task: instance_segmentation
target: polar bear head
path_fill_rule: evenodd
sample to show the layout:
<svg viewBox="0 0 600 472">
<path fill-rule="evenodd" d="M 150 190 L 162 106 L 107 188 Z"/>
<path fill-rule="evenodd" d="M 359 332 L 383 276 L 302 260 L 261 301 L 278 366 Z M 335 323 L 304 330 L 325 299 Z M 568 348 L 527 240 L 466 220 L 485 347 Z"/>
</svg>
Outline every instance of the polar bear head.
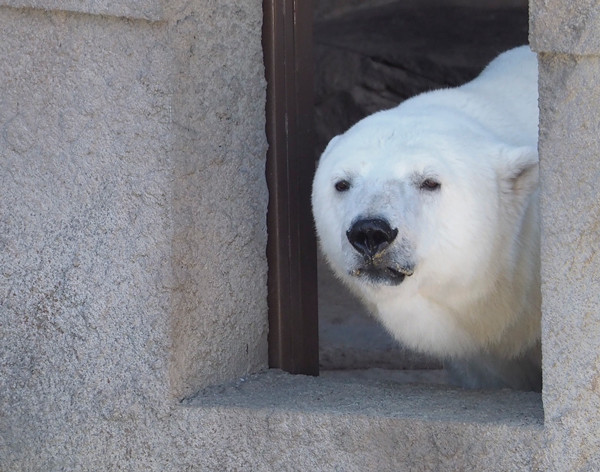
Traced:
<svg viewBox="0 0 600 472">
<path fill-rule="evenodd" d="M 393 109 L 371 115 L 331 141 L 320 160 L 313 183 L 312 206 L 320 247 L 333 270 L 367 305 L 394 337 L 407 346 L 463 365 L 457 371 L 470 373 L 462 385 L 499 385 L 539 390 L 541 384 L 540 353 L 540 310 L 537 124 L 537 57 L 525 46 L 501 54 L 474 80 L 458 88 L 438 90 L 413 97 Z"/>
<path fill-rule="evenodd" d="M 453 109 L 413 107 L 409 104 L 372 115 L 331 141 L 322 156 L 314 179 L 312 201 L 317 233 L 323 253 L 336 274 L 366 300 L 376 304 L 388 295 L 419 295 L 457 310 L 495 289 L 496 280 L 508 272 L 513 273 L 520 253 L 519 246 L 524 229 L 523 219 L 537 188 L 537 149 L 533 146 L 504 142 L 478 121 Z"/>
</svg>

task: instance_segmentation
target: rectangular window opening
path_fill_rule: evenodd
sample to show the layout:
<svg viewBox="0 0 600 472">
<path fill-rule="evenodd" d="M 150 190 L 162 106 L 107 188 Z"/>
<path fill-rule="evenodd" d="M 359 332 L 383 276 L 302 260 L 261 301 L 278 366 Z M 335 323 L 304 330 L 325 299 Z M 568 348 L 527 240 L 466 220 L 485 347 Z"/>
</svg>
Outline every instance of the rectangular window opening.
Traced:
<svg viewBox="0 0 600 472">
<path fill-rule="evenodd" d="M 348 0 L 315 2 L 313 10 L 309 2 L 265 0 L 265 58 L 268 82 L 267 124 L 270 152 L 267 172 L 271 196 L 269 215 L 269 287 L 270 327 L 269 350 L 270 366 L 291 373 L 321 375 L 330 379 L 365 379 L 405 385 L 413 383 L 447 385 L 447 379 L 439 361 L 401 347 L 331 273 L 315 244 L 310 199 L 313 172 L 319 157 L 329 140 L 368 114 L 395 106 L 405 99 L 427 90 L 460 85 L 477 76 L 486 64 L 500 52 L 528 42 L 528 7 L 526 1 L 463 2 L 373 0 L 365 3 Z M 541 396 L 533 394 L 541 411 Z"/>
</svg>

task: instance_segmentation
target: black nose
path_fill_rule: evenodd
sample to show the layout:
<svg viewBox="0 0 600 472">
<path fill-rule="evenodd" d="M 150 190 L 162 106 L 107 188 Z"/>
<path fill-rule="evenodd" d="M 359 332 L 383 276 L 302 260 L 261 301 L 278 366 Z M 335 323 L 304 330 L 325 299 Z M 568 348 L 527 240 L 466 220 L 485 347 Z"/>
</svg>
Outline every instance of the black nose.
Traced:
<svg viewBox="0 0 600 472">
<path fill-rule="evenodd" d="M 377 218 L 375 219 L 363 219 L 356 221 L 346 233 L 348 239 L 352 246 L 362 255 L 372 258 L 387 248 L 394 240 L 398 233 L 398 229 L 392 229 L 387 221 Z"/>
</svg>

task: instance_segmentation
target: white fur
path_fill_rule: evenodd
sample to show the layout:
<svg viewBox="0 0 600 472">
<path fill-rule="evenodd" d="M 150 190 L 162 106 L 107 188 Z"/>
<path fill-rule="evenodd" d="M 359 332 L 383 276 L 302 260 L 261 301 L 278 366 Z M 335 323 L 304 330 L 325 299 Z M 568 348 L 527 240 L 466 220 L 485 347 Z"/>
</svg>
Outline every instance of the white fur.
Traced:
<svg viewBox="0 0 600 472">
<path fill-rule="evenodd" d="M 372 114 L 330 142 L 321 159 L 314 179 L 312 200 L 317 232 L 322 250 L 337 276 L 365 301 L 394 337 L 409 347 L 436 355 L 452 364 L 464 386 L 540 389 L 540 320 L 537 137 L 537 58 L 526 45 L 499 55 L 477 78 L 461 87 L 434 91 L 407 100 L 393 109 Z M 382 256 L 395 267 L 413 267 L 415 272 L 396 286 L 357 276 L 362 259 L 349 242 L 346 232 L 358 218 L 384 218 L 399 234 Z M 425 178 L 434 178 L 442 187 L 430 192 L 420 187 Z M 334 187 L 341 179 L 350 183 L 350 189 L 340 192 Z"/>
</svg>

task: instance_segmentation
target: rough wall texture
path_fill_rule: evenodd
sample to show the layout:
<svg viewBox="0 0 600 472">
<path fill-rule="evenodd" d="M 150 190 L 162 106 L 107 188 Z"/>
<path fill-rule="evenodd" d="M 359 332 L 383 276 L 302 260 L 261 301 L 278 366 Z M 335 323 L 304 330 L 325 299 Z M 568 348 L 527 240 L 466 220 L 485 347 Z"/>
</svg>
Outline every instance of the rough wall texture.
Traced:
<svg viewBox="0 0 600 472">
<path fill-rule="evenodd" d="M 541 470 L 600 470 L 600 369 L 600 271 L 600 194 L 597 183 L 600 172 L 600 142 L 600 92 L 597 85 L 600 74 L 600 18 L 596 2 L 542 1 L 533 0 L 531 7 L 531 40 L 533 48 L 540 53 L 540 147 L 543 227 L 542 245 L 543 342 L 545 443 L 539 465 Z"/>
<path fill-rule="evenodd" d="M 170 71 L 172 91 L 170 108 L 174 146 L 171 154 L 174 170 L 172 185 L 173 235 L 171 259 L 175 284 L 172 299 L 172 384 L 177 396 L 188 396 L 200 387 L 267 367 L 266 244 L 266 217 L 267 195 L 264 166 L 266 152 L 265 131 L 265 88 L 261 41 L 262 10 L 260 1 L 247 2 L 224 1 L 201 2 L 201 13 L 193 10 L 180 12 L 168 31 L 173 60 Z"/>
<path fill-rule="evenodd" d="M 51 11 L 0 7 L 0 418 L 0 470 L 105 470 L 102 461 L 118 451 L 127 431 L 143 430 L 170 414 L 174 401 L 206 385 L 224 381 L 266 368 L 266 210 L 264 110 L 265 100 L 261 42 L 261 2 L 171 2 L 172 16 L 153 21 L 50 10 L 70 10 L 70 2 L 36 2 Z"/>
<path fill-rule="evenodd" d="M 168 12 L 172 10 L 173 6 L 177 9 L 182 7 L 180 1 L 169 2 L 169 0 L 121 0 L 117 1 L 109 0 L 0 0 L 0 6 L 6 6 L 16 8 L 26 8 L 39 9 L 47 11 L 63 11 L 131 18 L 129 19 L 163 20 L 168 18 Z"/>
<path fill-rule="evenodd" d="M 594 0 L 579 0 L 575 1 L 563 0 L 531 0 L 530 7 L 532 14 L 531 29 L 530 29 L 532 44 L 537 51 L 551 51 L 555 53 L 560 53 L 580 55 L 594 54 L 596 55 L 600 53 L 600 12 L 598 8 L 598 3 Z"/>
<path fill-rule="evenodd" d="M 0 282 L 2 339 L 0 388 L 3 412 L 9 412 L 12 436 L 24 445 L 41 443 L 55 449 L 76 429 L 88 429 L 88 422 L 117 421 L 142 415 L 147 406 L 168 395 L 166 352 L 169 344 L 168 317 L 170 298 L 172 225 L 169 221 L 172 165 L 169 159 L 169 108 L 164 65 L 165 45 L 161 41 L 160 26 L 91 16 L 6 9 L 0 9 L 0 54 L 3 66 L 0 71 L 0 146 L 2 150 L 1 197 L 2 272 Z"/>
<path fill-rule="evenodd" d="M 112 471 L 116 470 L 139 471 L 301 471 L 396 472 L 400 470 L 460 472 L 470 470 L 525 472 L 531 470 L 533 457 L 540 439 L 542 414 L 537 394 L 499 391 L 492 395 L 435 387 L 404 386 L 381 381 L 293 376 L 271 371 L 246 380 L 209 390 L 175 408 L 162 417 L 149 414 L 113 421 L 100 420 L 72 427 L 86 426 L 86 430 L 59 431 L 60 439 L 40 445 L 39 439 L 24 445 L 20 455 L 15 454 L 15 445 L 1 456 L 3 471 Z"/>
<path fill-rule="evenodd" d="M 543 201 L 544 226 L 542 250 L 543 255 L 544 365 L 544 401 L 549 448 L 546 459 L 551 470 L 598 470 L 600 466 L 600 359 L 600 271 L 600 192 L 597 185 L 600 169 L 598 136 L 600 132 L 600 94 L 596 86 L 600 71 L 600 59 L 596 56 L 584 58 L 570 55 L 543 54 L 541 62 L 541 102 L 548 113 L 542 114 L 541 127 L 542 184 L 545 189 Z"/>
</svg>

